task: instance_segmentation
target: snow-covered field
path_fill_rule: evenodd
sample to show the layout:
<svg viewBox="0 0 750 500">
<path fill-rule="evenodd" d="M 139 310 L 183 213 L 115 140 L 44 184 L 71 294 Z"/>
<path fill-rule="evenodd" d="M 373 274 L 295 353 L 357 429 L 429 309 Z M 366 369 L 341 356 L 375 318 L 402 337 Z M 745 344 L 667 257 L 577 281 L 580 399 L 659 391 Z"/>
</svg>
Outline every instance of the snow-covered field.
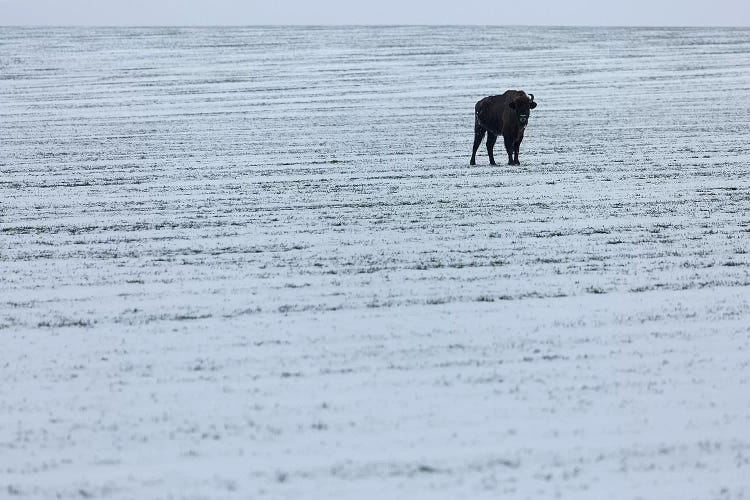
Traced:
<svg viewBox="0 0 750 500">
<path fill-rule="evenodd" d="M 750 29 L 399 28 L 77 29 L 0 29 L 0 498 L 211 499 L 215 498 L 366 499 L 748 499 L 750 490 Z M 489 166 L 483 145 L 477 167 L 469 167 L 475 100 L 512 88 L 534 93 L 538 103 L 521 149 L 521 167 Z"/>
</svg>

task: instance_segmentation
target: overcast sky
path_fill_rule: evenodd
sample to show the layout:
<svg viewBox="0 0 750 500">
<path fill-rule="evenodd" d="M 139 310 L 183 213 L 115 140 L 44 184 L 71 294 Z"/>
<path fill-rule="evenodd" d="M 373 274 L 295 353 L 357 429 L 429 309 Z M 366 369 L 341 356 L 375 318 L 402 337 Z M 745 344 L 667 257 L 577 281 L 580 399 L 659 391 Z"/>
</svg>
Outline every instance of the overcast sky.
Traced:
<svg viewBox="0 0 750 500">
<path fill-rule="evenodd" d="M 527 1 L 477 0 L 169 0 L 0 0 L 0 25 L 245 25 L 268 24 L 478 24 L 501 25 L 627 25 L 692 26 L 750 26 L 750 0 L 531 0 Z"/>
</svg>

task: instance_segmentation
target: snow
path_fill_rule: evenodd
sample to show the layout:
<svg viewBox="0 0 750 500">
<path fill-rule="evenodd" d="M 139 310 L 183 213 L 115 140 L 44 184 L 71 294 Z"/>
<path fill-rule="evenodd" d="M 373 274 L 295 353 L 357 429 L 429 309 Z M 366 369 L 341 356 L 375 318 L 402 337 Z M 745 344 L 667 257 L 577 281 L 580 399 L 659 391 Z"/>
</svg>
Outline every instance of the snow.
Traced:
<svg viewBox="0 0 750 500">
<path fill-rule="evenodd" d="M 119 29 L 4 28 L 0 37 L 0 498 L 409 498 L 740 499 L 750 497 L 750 215 L 750 29 L 424 27 Z M 517 166 L 489 167 L 484 144 L 470 168 L 474 102 L 507 89 L 532 91 L 536 100 Z"/>
</svg>

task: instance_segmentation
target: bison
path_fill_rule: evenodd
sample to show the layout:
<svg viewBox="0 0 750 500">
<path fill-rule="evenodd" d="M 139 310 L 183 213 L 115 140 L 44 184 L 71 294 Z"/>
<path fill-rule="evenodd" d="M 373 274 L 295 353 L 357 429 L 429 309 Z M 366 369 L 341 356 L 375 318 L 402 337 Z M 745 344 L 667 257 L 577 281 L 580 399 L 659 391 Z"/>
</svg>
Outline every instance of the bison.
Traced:
<svg viewBox="0 0 750 500">
<path fill-rule="evenodd" d="M 493 150 L 498 136 L 502 135 L 508 156 L 508 165 L 520 165 L 518 158 L 519 148 L 524 136 L 524 131 L 527 124 L 531 109 L 537 108 L 533 94 L 527 94 L 523 91 L 509 90 L 500 95 L 486 97 L 477 102 L 475 106 L 475 135 L 470 165 L 476 165 L 475 155 L 486 131 L 487 135 L 486 143 L 490 164 L 495 165 Z"/>
</svg>

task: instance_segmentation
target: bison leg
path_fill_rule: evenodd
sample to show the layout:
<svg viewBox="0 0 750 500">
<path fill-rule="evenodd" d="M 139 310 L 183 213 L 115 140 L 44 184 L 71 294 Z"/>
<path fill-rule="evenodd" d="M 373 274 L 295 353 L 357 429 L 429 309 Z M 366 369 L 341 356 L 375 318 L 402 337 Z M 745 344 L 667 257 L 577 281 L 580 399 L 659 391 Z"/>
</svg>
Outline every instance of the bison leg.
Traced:
<svg viewBox="0 0 750 500">
<path fill-rule="evenodd" d="M 504 143 L 508 157 L 508 165 L 514 165 L 515 163 L 513 156 L 515 148 L 514 142 L 511 138 L 505 137 L 504 139 Z"/>
<path fill-rule="evenodd" d="M 518 158 L 520 146 L 522 139 L 519 139 L 518 141 L 514 143 L 514 154 L 513 163 L 516 165 L 520 165 L 520 162 Z"/>
<path fill-rule="evenodd" d="M 494 158 L 494 146 L 498 137 L 494 133 L 487 131 L 487 140 L 486 144 L 490 163 L 490 165 L 496 165 Z"/>
<path fill-rule="evenodd" d="M 485 134 L 485 129 L 479 124 L 478 120 L 475 120 L 475 135 L 472 154 L 470 162 L 470 165 L 475 165 L 476 163 L 475 156 Z"/>
</svg>

